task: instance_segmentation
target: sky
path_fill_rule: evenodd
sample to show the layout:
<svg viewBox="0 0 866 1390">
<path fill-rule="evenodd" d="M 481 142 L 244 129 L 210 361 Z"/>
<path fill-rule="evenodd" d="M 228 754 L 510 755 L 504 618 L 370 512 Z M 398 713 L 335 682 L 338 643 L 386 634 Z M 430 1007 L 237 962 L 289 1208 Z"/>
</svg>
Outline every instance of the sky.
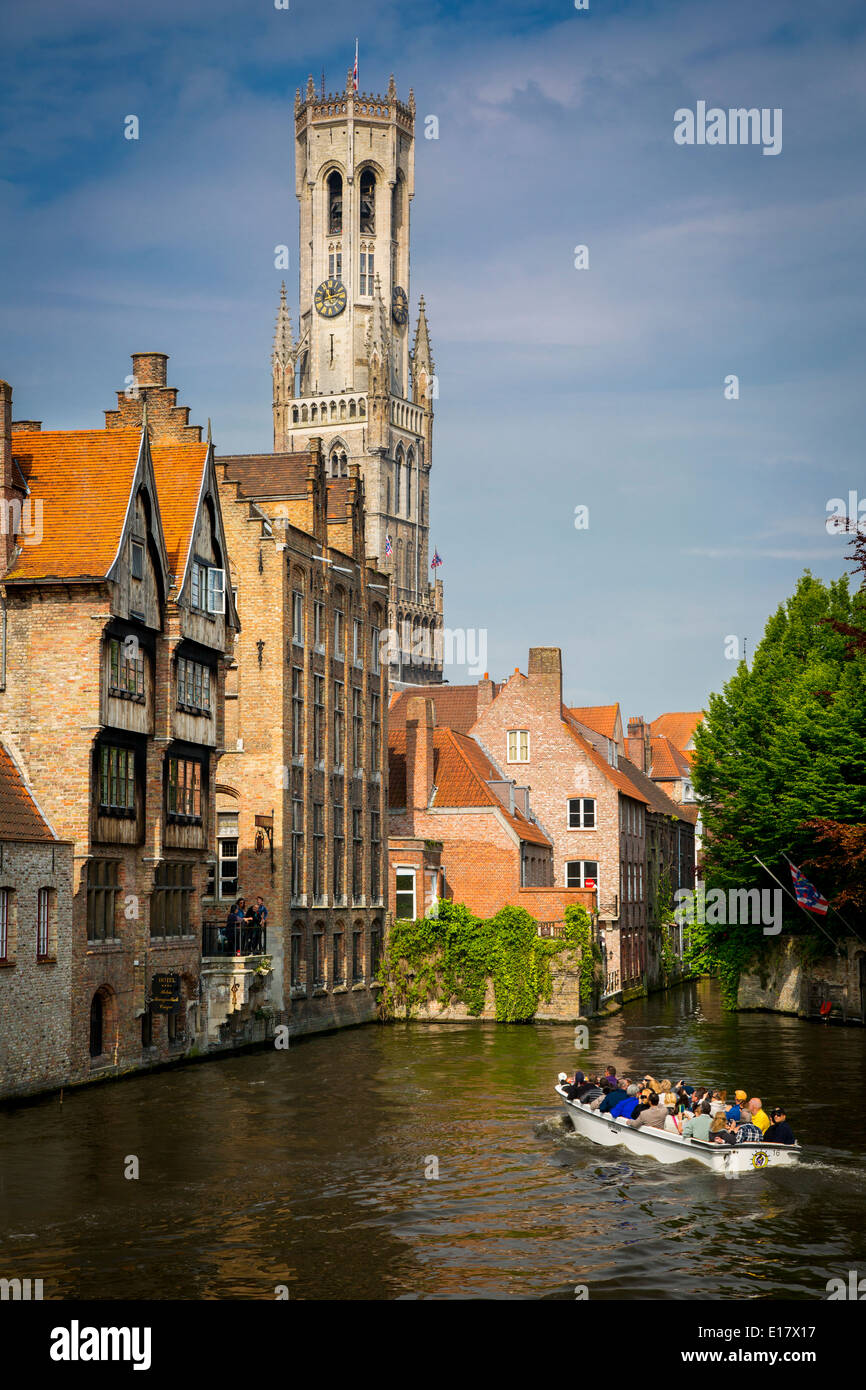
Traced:
<svg viewBox="0 0 866 1390">
<path fill-rule="evenodd" d="M 735 672 L 731 652 L 753 651 L 768 617 L 793 590 L 804 567 L 828 581 L 846 570 L 845 538 L 826 529 L 831 498 L 864 498 L 864 188 L 866 12 L 856 1 L 589 0 L 588 10 L 566 3 L 333 3 L 214 0 L 0 2 L 0 375 L 13 384 L 16 418 L 41 418 L 45 428 L 98 428 L 140 349 L 169 353 L 169 379 L 196 424 L 212 419 L 217 452 L 253 452 L 272 448 L 270 355 L 280 282 L 285 273 L 297 324 L 297 216 L 293 164 L 293 96 L 310 73 L 342 90 L 359 35 L 361 90 L 384 93 L 392 71 L 402 100 L 413 86 L 417 107 L 410 302 L 425 297 L 438 379 L 431 488 L 431 543 L 443 558 L 446 627 L 486 634 L 485 666 L 496 679 L 526 665 L 529 646 L 561 646 L 568 704 L 622 703 L 623 717 L 697 708 Z M 675 112 L 697 106 L 781 110 L 782 150 L 766 156 L 760 145 L 675 143 Z M 274 269 L 274 246 L 290 245 L 290 271 Z M 139 140 L 123 138 L 127 115 L 139 117 Z M 438 139 L 424 139 L 425 116 L 438 117 Z M 575 268 L 575 247 L 587 247 L 588 268 Z M 734 375 L 740 395 L 726 399 L 726 378 Z M 453 665 L 451 681 L 478 678 Z"/>
</svg>

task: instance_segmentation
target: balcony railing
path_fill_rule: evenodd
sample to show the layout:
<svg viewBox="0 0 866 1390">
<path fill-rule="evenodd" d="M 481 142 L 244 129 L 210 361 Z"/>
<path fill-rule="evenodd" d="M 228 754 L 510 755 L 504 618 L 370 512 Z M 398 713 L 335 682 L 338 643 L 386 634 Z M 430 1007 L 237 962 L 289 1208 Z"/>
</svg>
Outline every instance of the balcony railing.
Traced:
<svg viewBox="0 0 866 1390">
<path fill-rule="evenodd" d="M 565 933 L 565 921 L 551 921 L 537 924 L 537 935 L 542 938 L 562 938 Z"/>
<path fill-rule="evenodd" d="M 620 972 L 616 970 L 607 973 L 605 981 L 605 987 L 602 995 L 602 999 L 606 999 L 619 992 L 620 988 Z"/>
<path fill-rule="evenodd" d="M 233 957 L 264 954 L 267 948 L 266 935 L 266 928 L 259 928 L 252 925 L 230 926 L 217 921 L 205 921 L 202 928 L 202 957 Z"/>
</svg>

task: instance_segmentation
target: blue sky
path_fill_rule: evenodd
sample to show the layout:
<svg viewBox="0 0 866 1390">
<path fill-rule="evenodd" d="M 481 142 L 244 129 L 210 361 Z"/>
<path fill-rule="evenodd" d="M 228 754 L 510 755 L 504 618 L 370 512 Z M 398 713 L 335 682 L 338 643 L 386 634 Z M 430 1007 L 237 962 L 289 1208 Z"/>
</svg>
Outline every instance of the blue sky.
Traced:
<svg viewBox="0 0 866 1390">
<path fill-rule="evenodd" d="M 828 499 L 866 492 L 864 468 L 864 10 L 852 0 L 823 3 L 634 3 L 591 0 L 588 12 L 566 4 L 334 4 L 158 0 L 141 7 L 101 0 L 4 6 L 0 78 L 0 373 L 14 384 L 16 414 L 58 429 L 99 425 L 137 349 L 169 352 L 169 381 L 225 453 L 271 448 L 269 353 L 281 275 L 272 264 L 275 244 L 290 244 L 289 287 L 296 319 L 297 271 L 292 135 L 293 93 L 311 71 L 332 90 L 343 85 L 359 32 L 361 89 L 383 91 L 393 70 L 401 97 L 414 87 L 419 117 L 438 116 L 439 140 L 426 140 L 418 119 L 411 297 L 425 295 L 439 380 L 432 487 L 432 540 L 443 557 L 447 626 L 487 629 L 490 674 L 524 668 L 529 645 L 561 645 L 571 703 L 622 702 L 624 715 L 697 707 L 733 673 L 724 640 L 734 634 L 752 646 L 804 567 L 828 579 L 845 569 L 844 540 L 825 531 Z M 783 109 L 783 150 L 774 158 L 755 147 L 680 147 L 673 142 L 674 111 L 697 104 Z M 124 116 L 139 115 L 140 141 L 123 139 Z M 724 400 L 727 374 L 739 375 L 740 400 Z M 589 246 L 589 270 L 574 269 L 575 245 Z M 575 506 L 589 506 L 589 530 L 574 529 Z"/>
</svg>

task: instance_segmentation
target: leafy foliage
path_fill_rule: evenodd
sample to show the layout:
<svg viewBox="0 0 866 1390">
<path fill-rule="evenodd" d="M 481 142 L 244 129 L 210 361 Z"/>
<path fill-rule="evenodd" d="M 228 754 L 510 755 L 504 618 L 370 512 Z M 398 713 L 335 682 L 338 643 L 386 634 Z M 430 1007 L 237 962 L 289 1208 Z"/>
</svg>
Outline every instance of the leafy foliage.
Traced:
<svg viewBox="0 0 866 1390">
<path fill-rule="evenodd" d="M 404 1011 L 407 1017 L 416 1009 L 437 1000 L 441 1010 L 453 1004 L 463 1004 L 472 1017 L 482 1014 L 489 981 L 492 982 L 497 1022 L 523 1022 L 533 1018 L 541 1002 L 550 1000 L 552 988 L 550 965 L 552 957 L 568 949 L 581 949 L 581 1000 L 584 996 L 584 974 L 587 963 L 592 981 L 593 955 L 591 920 L 584 907 L 569 907 L 566 911 L 566 935 L 560 939 L 539 939 L 535 920 L 524 909 L 506 905 L 490 920 L 475 918 L 463 904 L 441 900 L 437 919 L 395 920 L 391 931 L 379 974 L 383 989 L 379 1004 L 381 1016 L 388 1018 Z"/>
</svg>

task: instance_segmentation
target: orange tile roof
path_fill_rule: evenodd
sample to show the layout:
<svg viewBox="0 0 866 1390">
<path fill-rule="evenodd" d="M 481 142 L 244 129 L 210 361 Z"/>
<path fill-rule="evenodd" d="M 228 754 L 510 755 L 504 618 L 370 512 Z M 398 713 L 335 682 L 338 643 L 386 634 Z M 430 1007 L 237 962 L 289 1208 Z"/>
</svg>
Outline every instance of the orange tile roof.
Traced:
<svg viewBox="0 0 866 1390">
<path fill-rule="evenodd" d="M 653 736 L 667 737 L 678 750 L 684 751 L 694 735 L 695 730 L 705 716 L 703 710 L 694 712 L 674 712 L 664 713 L 651 723 L 650 729 Z"/>
<path fill-rule="evenodd" d="M 487 784 L 487 779 L 501 781 L 501 776 L 475 741 L 467 735 L 448 728 L 436 728 L 433 737 L 433 782 L 437 788 L 434 803 L 437 808 L 488 807 L 498 810 L 523 841 L 547 846 L 551 843 L 539 826 L 525 817 L 516 807 L 512 814 Z M 407 798 L 406 775 L 406 734 L 404 729 L 389 730 L 389 804 L 395 808 L 405 806 Z"/>
<path fill-rule="evenodd" d="M 576 707 L 570 708 L 569 713 L 579 722 L 605 737 L 614 740 L 616 736 L 616 725 L 619 712 L 619 706 L 618 702 L 612 705 L 589 707 Z"/>
<path fill-rule="evenodd" d="M 207 443 L 181 443 L 151 444 L 151 454 L 157 486 L 158 502 L 170 568 L 177 581 L 181 580 L 186 568 L 208 449 Z"/>
<path fill-rule="evenodd" d="M 283 498 L 307 496 L 307 469 L 312 456 L 308 453 L 278 453 L 238 456 L 216 455 L 216 463 L 225 466 L 225 480 L 238 483 L 241 496 L 251 498 Z"/>
<path fill-rule="evenodd" d="M 651 759 L 652 777 L 657 778 L 688 778 L 691 773 L 691 766 L 687 755 L 677 748 L 668 737 L 651 737 Z"/>
<path fill-rule="evenodd" d="M 635 789 L 635 793 L 645 799 L 652 810 L 695 824 L 697 819 L 697 808 L 693 806 L 686 806 L 673 801 L 660 787 L 628 759 L 620 759 L 619 768 Z"/>
<path fill-rule="evenodd" d="M 14 761 L 4 746 L 0 742 L 0 840 L 17 841 L 55 841 L 56 837 L 35 804 Z"/>
<path fill-rule="evenodd" d="M 394 729 L 405 729 L 406 713 L 409 699 L 415 696 L 433 700 L 437 727 L 454 729 L 467 734 L 478 719 L 478 685 L 457 685 L 437 684 L 424 686 L 415 686 L 395 693 L 389 707 L 389 726 Z M 494 698 L 500 688 L 494 684 Z"/>
<path fill-rule="evenodd" d="M 24 545 L 7 579 L 16 580 L 105 577 L 116 559 L 140 448 L 141 435 L 139 430 L 89 431 L 12 432 L 12 456 L 26 479 L 34 501 L 43 502 L 42 539 L 38 545 Z"/>
</svg>

